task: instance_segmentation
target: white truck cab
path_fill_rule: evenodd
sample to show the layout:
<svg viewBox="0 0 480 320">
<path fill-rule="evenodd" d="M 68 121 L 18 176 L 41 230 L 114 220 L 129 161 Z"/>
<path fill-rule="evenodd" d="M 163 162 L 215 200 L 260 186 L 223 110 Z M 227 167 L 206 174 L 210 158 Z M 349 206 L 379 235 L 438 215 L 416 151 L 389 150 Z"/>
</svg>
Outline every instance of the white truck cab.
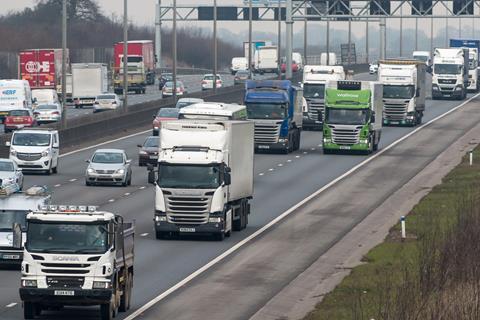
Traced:
<svg viewBox="0 0 480 320">
<path fill-rule="evenodd" d="M 179 114 L 179 119 L 202 119 L 231 120 L 247 120 L 247 115 L 246 106 L 244 105 L 222 103 L 212 102 L 204 102 L 200 103 L 193 104 L 184 108 L 180 109 Z"/>
<path fill-rule="evenodd" d="M 418 60 L 424 63 L 426 64 L 424 65 L 430 66 L 431 64 L 431 55 L 429 51 L 414 51 L 412 55 L 413 57 L 413 59 Z"/>
<path fill-rule="evenodd" d="M 58 169 L 59 155 L 59 135 L 57 130 L 49 129 L 24 129 L 13 132 L 11 140 L 5 144 L 10 147 L 10 159 L 16 162 L 18 166 L 24 170 L 44 172 L 48 174 L 53 173 L 57 173 Z"/>
<path fill-rule="evenodd" d="M 466 98 L 467 93 L 469 70 L 469 50 L 466 48 L 449 48 L 445 49 L 435 49 L 434 55 L 432 81 L 432 99 L 445 98 L 455 98 L 461 100 Z"/>
</svg>

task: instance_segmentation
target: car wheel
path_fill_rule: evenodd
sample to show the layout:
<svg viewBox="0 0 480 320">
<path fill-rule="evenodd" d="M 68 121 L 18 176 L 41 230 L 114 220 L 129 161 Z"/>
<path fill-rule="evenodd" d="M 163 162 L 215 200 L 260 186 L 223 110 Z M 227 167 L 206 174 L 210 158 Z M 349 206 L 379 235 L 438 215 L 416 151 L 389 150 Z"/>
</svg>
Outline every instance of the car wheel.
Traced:
<svg viewBox="0 0 480 320">
<path fill-rule="evenodd" d="M 92 186 L 92 183 L 87 180 L 85 182 L 86 187 L 87 186 Z"/>
<path fill-rule="evenodd" d="M 131 174 L 128 180 L 128 186 L 131 186 L 132 179 L 132 175 Z"/>
<path fill-rule="evenodd" d="M 57 166 L 53 168 L 52 169 L 52 173 L 57 174 L 58 172 L 58 163 L 57 161 Z"/>
</svg>

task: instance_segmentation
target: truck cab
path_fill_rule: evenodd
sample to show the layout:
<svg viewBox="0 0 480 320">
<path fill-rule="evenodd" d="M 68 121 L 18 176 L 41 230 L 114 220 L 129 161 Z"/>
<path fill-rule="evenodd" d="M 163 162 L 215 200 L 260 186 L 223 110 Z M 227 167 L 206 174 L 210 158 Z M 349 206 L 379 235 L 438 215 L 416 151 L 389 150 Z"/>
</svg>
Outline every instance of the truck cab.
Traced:
<svg viewBox="0 0 480 320">
<path fill-rule="evenodd" d="M 382 86 L 379 82 L 359 81 L 328 81 L 325 96 L 325 120 L 323 124 L 323 150 L 325 154 L 333 153 L 338 151 L 359 152 L 368 154 L 378 149 L 378 145 L 381 137 L 382 120 L 381 117 L 383 107 L 382 94 Z"/>
<path fill-rule="evenodd" d="M 292 86 L 290 80 L 277 80 L 255 81 L 251 80 L 246 82 L 246 92 L 244 102 L 247 109 L 247 118 L 255 123 L 255 149 L 258 151 L 275 151 L 283 153 L 289 153 L 299 149 L 303 122 L 302 108 L 303 102 L 303 92 L 302 88 Z"/>
<path fill-rule="evenodd" d="M 32 319 L 43 310 L 51 307 L 100 305 L 100 319 L 112 319 L 118 310 L 125 311 L 129 310 L 133 278 L 133 267 L 134 225 L 123 221 L 122 217 L 109 212 L 99 211 L 94 207 L 80 206 L 62 206 L 43 206 L 27 215 L 26 241 L 23 255 L 21 285 L 19 291 L 23 306 L 25 319 Z"/>
<path fill-rule="evenodd" d="M 478 69 L 479 65 L 478 60 L 479 60 L 480 44 L 480 40 L 476 39 L 450 39 L 450 48 L 468 48 L 469 52 L 469 80 L 468 91 L 473 92 L 477 92 L 480 87 L 479 81 L 480 73 Z"/>
<path fill-rule="evenodd" d="M 407 59 L 389 59 L 380 61 L 378 75 L 378 81 L 383 84 L 383 101 L 384 105 L 383 114 L 383 125 L 405 125 L 414 126 L 422 122 L 423 114 L 425 107 L 426 85 L 425 81 L 426 77 L 426 66 L 422 61 Z"/>
<path fill-rule="evenodd" d="M 304 66 L 303 77 L 303 96 L 306 100 L 307 104 L 307 110 L 304 111 L 303 116 L 303 129 L 321 130 L 322 128 L 324 103 L 325 83 L 330 80 L 345 80 L 345 72 L 343 66 L 311 65 Z"/>
<path fill-rule="evenodd" d="M 450 48 L 446 49 L 435 49 L 434 55 L 432 81 L 432 99 L 449 98 L 455 98 L 461 100 L 465 99 L 467 94 L 469 62 L 469 52 L 467 48 Z"/>
</svg>

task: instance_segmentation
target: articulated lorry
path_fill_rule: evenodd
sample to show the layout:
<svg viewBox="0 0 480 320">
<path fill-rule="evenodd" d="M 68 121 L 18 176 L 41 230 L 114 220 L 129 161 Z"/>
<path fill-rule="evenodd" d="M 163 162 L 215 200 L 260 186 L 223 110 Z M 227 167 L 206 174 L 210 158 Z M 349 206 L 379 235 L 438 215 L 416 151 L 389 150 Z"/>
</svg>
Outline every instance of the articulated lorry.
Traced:
<svg viewBox="0 0 480 320">
<path fill-rule="evenodd" d="M 303 120 L 303 88 L 293 86 L 289 80 L 275 80 L 255 81 L 251 80 L 246 82 L 246 90 L 244 102 L 247 108 L 247 118 L 255 123 L 255 149 L 266 151 L 278 151 L 284 153 L 289 153 L 299 149 L 300 145 Z"/>
<path fill-rule="evenodd" d="M 307 109 L 303 113 L 303 129 L 321 130 L 323 121 L 324 98 L 325 86 L 326 82 L 330 80 L 345 80 L 345 72 L 343 66 L 311 65 L 304 66 L 303 79 L 303 96 L 307 102 Z"/>
<path fill-rule="evenodd" d="M 378 149 L 378 145 L 381 137 L 383 101 L 382 84 L 377 82 L 361 81 L 328 81 L 325 96 L 325 119 L 323 125 L 323 150 L 325 154 L 341 151 L 352 151 L 366 153 L 368 154 Z"/>
<path fill-rule="evenodd" d="M 396 59 L 388 59 L 379 61 L 378 77 L 378 81 L 383 84 L 383 125 L 409 125 L 414 126 L 421 123 L 425 109 L 426 87 L 426 64 L 418 60 Z"/>
<path fill-rule="evenodd" d="M 239 231 L 247 227 L 250 210 L 250 200 L 253 196 L 253 162 L 254 158 L 253 143 L 253 123 L 246 121 L 192 120 L 179 120 L 160 123 L 160 148 L 157 172 L 150 165 L 148 181 L 155 185 L 155 205 L 154 224 L 157 240 L 173 234 L 211 234 L 217 240 L 223 240 L 225 236 L 230 236 L 232 230 Z"/>
<path fill-rule="evenodd" d="M 76 109 L 77 108 L 82 108 L 85 106 L 89 105 L 93 106 L 98 95 L 108 92 L 108 83 L 107 66 L 104 64 L 95 63 L 89 64 L 79 63 L 77 64 L 72 64 L 72 82 L 73 86 L 72 91 L 72 98 Z"/>
<path fill-rule="evenodd" d="M 480 40 L 470 39 L 450 39 L 450 48 L 469 48 L 469 82 L 468 91 L 475 92 L 479 91 L 479 86 L 480 74 L 478 68 L 478 64 L 480 48 Z"/>
<path fill-rule="evenodd" d="M 449 98 L 455 98 L 461 100 L 466 98 L 469 79 L 469 50 L 466 48 L 450 48 L 446 49 L 435 49 L 433 62 L 432 85 L 432 99 Z"/>
<path fill-rule="evenodd" d="M 0 190 L 0 265 L 16 265 L 20 266 L 23 258 L 23 242 L 16 247 L 14 242 L 15 234 L 15 225 L 18 224 L 18 232 L 22 232 L 22 237 L 25 242 L 26 234 L 26 217 L 29 212 L 36 210 L 41 206 L 50 205 L 51 196 L 45 187 L 32 187 L 23 192 L 13 192 L 7 187 L 3 186 Z"/>
<path fill-rule="evenodd" d="M 124 222 L 122 217 L 109 212 L 99 211 L 94 207 L 78 206 L 61 206 L 44 206 L 27 215 L 27 234 L 22 265 L 21 285 L 19 292 L 23 305 L 24 319 L 32 319 L 41 314 L 42 310 L 49 308 L 61 308 L 65 306 L 79 306 L 100 305 L 100 319 L 112 319 L 118 311 L 126 312 L 130 307 L 133 283 L 134 247 L 134 223 Z"/>
</svg>

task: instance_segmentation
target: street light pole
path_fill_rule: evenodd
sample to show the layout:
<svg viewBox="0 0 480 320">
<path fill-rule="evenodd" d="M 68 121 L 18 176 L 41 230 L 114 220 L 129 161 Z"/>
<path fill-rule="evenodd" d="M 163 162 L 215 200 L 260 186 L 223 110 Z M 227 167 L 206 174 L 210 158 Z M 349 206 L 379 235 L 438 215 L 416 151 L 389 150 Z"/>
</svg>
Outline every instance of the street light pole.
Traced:
<svg viewBox="0 0 480 320">
<path fill-rule="evenodd" d="M 292 18 L 293 1 L 291 0 L 287 0 L 286 3 L 286 79 L 291 79 L 292 77 L 292 64 L 293 38 L 292 40 L 293 32 L 293 16 Z"/>
<path fill-rule="evenodd" d="M 128 106 L 128 51 L 128 12 L 127 8 L 128 4 L 128 0 L 124 0 L 124 4 L 123 35 L 123 99 L 124 97 L 123 105 L 123 109 L 126 113 Z"/>
<path fill-rule="evenodd" d="M 278 13 L 278 40 L 277 57 L 278 61 L 280 61 L 282 56 L 281 53 L 281 38 L 282 40 L 281 31 L 281 24 L 282 20 L 281 9 L 281 0 L 278 0 L 278 9 L 277 7 Z M 281 79 L 281 71 L 279 74 L 279 79 Z"/>
<path fill-rule="evenodd" d="M 176 102 L 177 94 L 176 89 L 177 91 L 177 36 L 176 29 L 177 17 L 177 13 L 176 0 L 173 0 L 173 15 L 172 36 L 172 46 L 173 54 L 172 52 L 173 60 L 172 72 L 173 88 L 172 86 L 173 94 L 173 98 L 174 102 Z"/>
<path fill-rule="evenodd" d="M 66 93 L 66 85 L 67 51 L 67 10 L 67 0 L 63 0 L 62 5 L 62 79 L 61 83 L 62 87 L 62 119 L 61 126 L 64 130 L 67 126 L 67 116 Z"/>
<path fill-rule="evenodd" d="M 214 16 L 213 37 L 213 49 L 214 53 L 213 72 L 213 91 L 216 92 L 217 74 L 217 23 L 217 0 L 213 0 L 214 2 Z"/>
<path fill-rule="evenodd" d="M 155 29 L 155 50 L 157 59 L 156 64 L 156 69 L 160 69 L 162 64 L 161 57 L 162 46 L 161 43 L 161 0 L 158 0 L 158 2 L 156 6 L 156 10 Z"/>
<path fill-rule="evenodd" d="M 248 56 L 249 74 L 249 78 L 253 77 L 252 76 L 253 69 L 252 66 L 252 50 L 253 52 L 252 43 L 252 0 L 249 0 L 249 22 L 248 41 Z"/>
</svg>

